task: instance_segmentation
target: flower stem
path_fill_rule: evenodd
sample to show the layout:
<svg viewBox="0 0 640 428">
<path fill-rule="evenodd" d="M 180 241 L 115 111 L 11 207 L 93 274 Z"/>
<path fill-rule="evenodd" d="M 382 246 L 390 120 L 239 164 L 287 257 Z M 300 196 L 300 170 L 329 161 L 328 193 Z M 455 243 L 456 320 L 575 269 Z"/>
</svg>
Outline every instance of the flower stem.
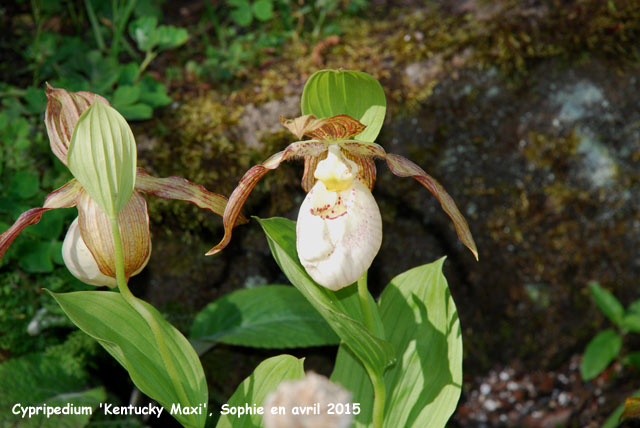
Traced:
<svg viewBox="0 0 640 428">
<path fill-rule="evenodd" d="M 372 417 L 374 428 L 382 428 L 384 419 L 384 412 L 386 397 L 386 389 L 383 376 L 377 374 L 372 371 L 367 370 L 374 389 L 374 401 Z M 365 325 L 370 332 L 375 335 L 373 311 L 372 304 L 374 304 L 370 298 L 367 285 L 367 271 L 365 271 L 361 278 L 357 281 L 358 292 L 364 319 Z"/>
<path fill-rule="evenodd" d="M 114 246 L 114 252 L 116 272 L 116 280 L 121 294 L 125 301 L 139 314 L 144 318 L 151 330 L 158 347 L 159 352 L 169 376 L 180 399 L 181 403 L 189 403 L 186 393 L 180 380 L 176 368 L 167 348 L 160 326 L 149 310 L 134 296 L 128 287 L 124 269 L 124 258 L 120 231 L 116 216 L 110 217 Z"/>
<path fill-rule="evenodd" d="M 369 295 L 367 285 L 367 279 L 368 271 L 365 271 L 357 283 L 358 290 L 361 306 L 363 313 L 365 325 L 370 332 L 374 333 L 374 321 L 373 316 L 372 309 L 370 305 Z"/>
</svg>

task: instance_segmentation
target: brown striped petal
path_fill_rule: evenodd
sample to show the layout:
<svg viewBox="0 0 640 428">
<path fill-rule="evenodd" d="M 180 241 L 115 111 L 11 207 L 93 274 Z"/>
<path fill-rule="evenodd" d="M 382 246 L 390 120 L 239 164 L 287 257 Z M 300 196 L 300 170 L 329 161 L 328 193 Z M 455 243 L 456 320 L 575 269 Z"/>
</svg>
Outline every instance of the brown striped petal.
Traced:
<svg viewBox="0 0 640 428">
<path fill-rule="evenodd" d="M 81 114 L 97 99 L 109 104 L 107 100 L 99 95 L 84 91 L 78 92 L 69 92 L 63 89 L 54 88 L 47 84 L 46 93 L 48 100 L 45 116 L 45 123 L 50 141 L 50 145 L 53 153 L 67 166 L 67 153 L 72 134 Z"/>
<path fill-rule="evenodd" d="M 0 259 L 17 236 L 29 225 L 37 224 L 40 220 L 43 213 L 51 209 L 64 208 L 72 207 L 76 204 L 76 200 L 79 194 L 82 189 L 78 182 L 74 179 L 48 195 L 42 208 L 34 208 L 22 213 L 12 226 L 0 235 Z"/>
<path fill-rule="evenodd" d="M 320 126 L 307 130 L 304 134 L 310 137 L 322 141 L 334 141 L 350 139 L 362 132 L 367 127 L 355 119 L 347 115 L 337 115 L 330 118 L 322 119 L 323 121 Z"/>
<path fill-rule="evenodd" d="M 216 254 L 227 246 L 231 239 L 233 226 L 236 222 L 241 210 L 249 195 L 259 180 L 269 171 L 277 168 L 282 162 L 292 158 L 303 156 L 317 156 L 321 153 L 326 150 L 325 144 L 312 140 L 302 141 L 291 143 L 285 150 L 273 155 L 262 164 L 253 167 L 245 173 L 231 195 L 225 209 L 223 220 L 225 232 L 223 239 L 205 255 L 211 255 Z"/>
<path fill-rule="evenodd" d="M 163 178 L 154 177 L 139 167 L 137 171 L 135 190 L 165 199 L 169 199 L 180 200 L 190 202 L 201 208 L 206 209 L 218 215 L 223 216 L 227 202 L 227 198 L 221 195 L 210 192 L 201 185 L 191 182 L 181 177 L 174 176 Z M 246 223 L 249 221 L 240 214 L 236 221 L 235 225 Z"/>
<path fill-rule="evenodd" d="M 386 159 L 388 166 L 395 175 L 402 177 L 413 177 L 431 192 L 440 202 L 443 209 L 449 216 L 453 222 L 460 240 L 474 255 L 478 261 L 478 254 L 475 242 L 464 217 L 460 212 L 452 198 L 440 184 L 417 165 L 409 160 L 401 156 L 393 154 L 387 154 Z"/>
<path fill-rule="evenodd" d="M 139 271 L 147 263 L 151 250 L 151 242 L 149 230 L 149 221 L 146 202 L 139 192 L 134 191 L 128 203 L 118 214 L 118 222 L 122 239 L 125 267 L 125 274 L 127 279 Z M 101 210 L 96 202 L 86 192 L 82 192 L 78 200 L 78 222 L 82 239 L 90 251 L 103 274 L 110 277 L 115 277 L 115 259 L 112 232 L 108 216 Z"/>
</svg>

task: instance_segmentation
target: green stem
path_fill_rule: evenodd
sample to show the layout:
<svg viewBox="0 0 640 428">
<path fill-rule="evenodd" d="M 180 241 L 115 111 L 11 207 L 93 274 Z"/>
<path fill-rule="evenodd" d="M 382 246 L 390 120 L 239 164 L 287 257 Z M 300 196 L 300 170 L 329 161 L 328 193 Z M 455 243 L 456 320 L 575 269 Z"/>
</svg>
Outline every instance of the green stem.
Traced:
<svg viewBox="0 0 640 428">
<path fill-rule="evenodd" d="M 138 81 L 152 60 L 157 56 L 157 52 L 153 51 L 148 51 L 145 53 L 145 57 L 143 61 L 139 66 L 135 82 L 139 82 Z"/>
<path fill-rule="evenodd" d="M 384 412 L 386 397 L 386 389 L 384 379 L 375 375 L 371 378 L 374 389 L 373 421 L 373 428 L 382 428 L 384 419 Z"/>
<path fill-rule="evenodd" d="M 367 370 L 374 389 L 374 401 L 372 417 L 374 428 L 383 428 L 385 403 L 386 399 L 386 389 L 383 376 L 379 376 L 374 372 Z M 366 270 L 357 283 L 359 297 L 364 317 L 365 325 L 370 332 L 375 335 L 374 322 L 372 303 L 367 286 L 367 279 L 368 273 Z"/>
<path fill-rule="evenodd" d="M 367 279 L 368 273 L 366 270 L 357 283 L 358 291 L 360 302 L 364 317 L 365 325 L 370 332 L 374 333 L 374 320 L 371 306 L 370 305 L 369 295 L 367 285 Z"/>
<path fill-rule="evenodd" d="M 113 11 L 114 15 L 114 35 L 110 53 L 112 58 L 117 59 L 119 52 L 121 40 L 126 27 L 126 25 L 136 4 L 136 0 L 131 0 L 127 2 L 122 15 L 120 14 L 115 0 L 112 4 Z"/>
<path fill-rule="evenodd" d="M 163 336 L 158 323 L 151 313 L 132 293 L 128 287 L 124 269 L 124 258 L 120 231 L 116 216 L 112 216 L 110 219 L 114 243 L 114 250 L 116 273 L 116 278 L 120 292 L 126 302 L 145 319 L 151 330 L 157 344 L 159 352 L 169 376 L 175 388 L 182 403 L 189 403 L 189 400 L 181 382 L 173 361 L 169 353 Z"/>
</svg>

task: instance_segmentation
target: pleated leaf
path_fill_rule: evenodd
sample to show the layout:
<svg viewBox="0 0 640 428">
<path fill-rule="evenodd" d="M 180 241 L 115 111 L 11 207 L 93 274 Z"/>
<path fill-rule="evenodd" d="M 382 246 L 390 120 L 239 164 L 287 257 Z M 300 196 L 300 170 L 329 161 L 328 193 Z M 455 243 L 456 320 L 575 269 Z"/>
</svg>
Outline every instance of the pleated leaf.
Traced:
<svg viewBox="0 0 640 428">
<path fill-rule="evenodd" d="M 386 100 L 383 88 L 377 80 L 369 74 L 358 71 L 330 70 L 322 70 L 313 74 L 308 80 L 304 88 L 301 103 L 302 115 L 312 114 L 319 118 L 328 118 L 338 115 L 347 115 L 357 120 L 367 127 L 354 138 L 368 142 L 373 142 L 378 135 L 383 124 L 386 111 Z"/>
<path fill-rule="evenodd" d="M 74 176 L 83 187 L 109 217 L 115 216 L 127 203 L 133 191 L 135 183 L 137 157 L 134 136 L 129 126 L 120 113 L 100 100 L 96 100 L 80 117 L 73 133 L 68 153 L 68 166 Z"/>
<path fill-rule="evenodd" d="M 120 293 L 101 291 L 83 291 L 67 293 L 51 293 L 74 324 L 86 333 L 96 339 L 128 372 L 135 385 L 144 393 L 159 402 L 168 412 L 174 403 L 183 406 L 195 407 L 208 402 L 208 393 L 204 373 L 199 359 L 192 347 L 184 336 L 163 318 L 154 307 L 141 300 L 140 303 L 146 307 L 158 324 L 178 375 L 178 380 L 186 394 L 187 402 L 181 399 L 163 361 L 153 334 L 145 319 L 124 300 Z M 185 427 L 204 427 L 207 414 L 189 415 L 174 414 L 173 416 Z"/>
<path fill-rule="evenodd" d="M 297 380 L 305 377 L 303 365 L 303 359 L 298 359 L 289 355 L 280 355 L 268 359 L 259 364 L 252 374 L 241 383 L 227 403 L 229 407 L 263 406 L 266 396 L 277 388 L 282 381 L 289 380 Z M 222 415 L 217 424 L 216 428 L 255 428 L 262 427 L 262 416 L 254 414 L 239 417 L 235 415 Z"/>
<path fill-rule="evenodd" d="M 189 337 L 199 350 L 211 346 L 217 342 L 240 346 L 270 348 L 288 348 L 333 345 L 339 344 L 339 339 L 320 315 L 295 287 L 281 285 L 272 285 L 235 291 L 207 305 L 195 318 Z"/>
<path fill-rule="evenodd" d="M 409 270 L 393 279 L 383 292 L 378 303 L 385 331 L 389 332 L 388 339 L 398 357 L 398 362 L 385 373 L 385 382 L 387 390 L 387 399 L 384 426 L 388 428 L 403 427 L 428 428 L 443 428 L 456 407 L 461 392 L 462 374 L 462 338 L 457 312 L 442 270 L 444 258 L 436 262 Z M 360 402 L 362 408 L 373 408 L 373 391 L 366 373 L 347 349 L 341 346 L 331 380 L 340 383 L 354 393 L 354 402 Z M 369 427 L 371 423 L 371 412 L 363 412 L 356 416 L 356 427 Z"/>
</svg>

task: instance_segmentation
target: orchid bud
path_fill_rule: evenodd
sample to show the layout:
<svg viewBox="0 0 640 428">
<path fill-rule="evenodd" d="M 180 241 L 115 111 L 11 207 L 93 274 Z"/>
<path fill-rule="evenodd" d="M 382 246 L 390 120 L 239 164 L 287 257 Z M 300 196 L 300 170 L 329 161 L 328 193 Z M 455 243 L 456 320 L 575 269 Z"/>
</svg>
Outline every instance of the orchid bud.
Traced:
<svg viewBox="0 0 640 428">
<path fill-rule="evenodd" d="M 381 245 L 382 235 L 382 222 L 378 207 L 367 186 L 357 179 L 358 166 L 344 156 L 337 145 L 331 145 L 326 159 L 318 163 L 314 174 L 318 180 L 307 195 L 300 208 L 297 224 L 297 250 L 300 261 L 310 276 L 319 284 L 332 290 L 337 290 L 347 286 L 358 280 L 370 266 Z"/>
<path fill-rule="evenodd" d="M 67 154 L 73 132 L 78 121 L 84 110 L 85 112 L 96 99 L 108 104 L 108 101 L 99 95 L 84 91 L 78 92 L 69 92 L 63 89 L 53 88 L 47 84 L 46 94 L 48 98 L 48 102 L 45 115 L 45 123 L 50 141 L 50 145 L 53 153 L 67 166 Z"/>
<path fill-rule="evenodd" d="M 74 276 L 81 281 L 88 284 L 98 286 L 107 286 L 113 288 L 117 286 L 116 278 L 104 274 L 101 271 L 96 260 L 82 237 L 80 228 L 78 222 L 78 217 L 72 223 L 65 237 L 62 248 L 62 254 L 65 265 Z M 149 261 L 151 251 L 147 251 L 146 257 L 137 269 L 128 276 L 133 276 L 142 271 Z"/>
<path fill-rule="evenodd" d="M 334 406 L 341 404 L 345 406 L 349 406 L 352 394 L 339 385 L 331 382 L 326 377 L 310 372 L 304 379 L 293 381 L 283 381 L 265 400 L 263 422 L 266 428 L 348 428 L 352 421 L 351 412 L 334 412 L 330 414 L 330 404 Z M 302 414 L 297 414 L 291 411 L 295 408 L 312 409 Z M 270 409 L 284 407 L 285 413 L 273 414 Z"/>
<path fill-rule="evenodd" d="M 124 208 L 133 192 L 135 184 L 137 155 L 134 137 L 132 131 L 124 118 L 114 109 L 103 102 L 97 100 L 81 116 L 73 133 L 67 156 L 69 169 L 77 180 L 96 203 L 110 218 L 114 218 L 120 210 Z"/>
</svg>

